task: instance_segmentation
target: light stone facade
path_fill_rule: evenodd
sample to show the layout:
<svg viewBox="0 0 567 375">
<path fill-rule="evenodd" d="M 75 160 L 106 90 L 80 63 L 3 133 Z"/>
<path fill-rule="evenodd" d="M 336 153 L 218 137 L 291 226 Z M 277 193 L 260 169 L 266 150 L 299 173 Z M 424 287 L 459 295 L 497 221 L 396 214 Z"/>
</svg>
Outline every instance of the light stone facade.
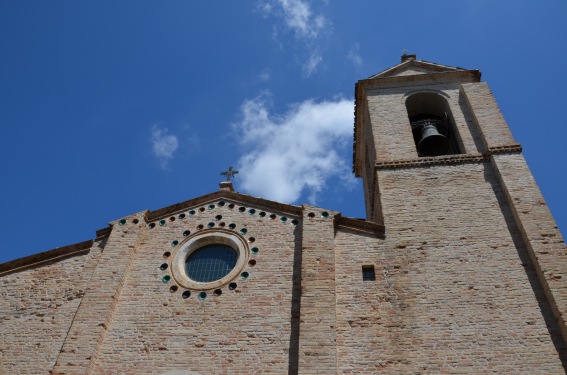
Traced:
<svg viewBox="0 0 567 375">
<path fill-rule="evenodd" d="M 313 374 L 565 374 L 567 330 L 564 319 L 567 308 L 567 248 L 487 85 L 480 81 L 480 73 L 417 60 L 414 56 L 403 56 L 401 64 L 357 83 L 355 100 L 354 173 L 364 180 L 367 220 L 347 218 L 334 211 L 306 205 L 292 206 L 236 193 L 229 184 L 222 184 L 220 191 L 152 212 L 144 211 L 110 223 L 109 227 L 98 231 L 95 239 L 0 265 L 0 373 L 35 374 Z M 419 158 L 408 119 L 407 98 L 420 93 L 439 95 L 447 107 L 460 153 Z M 236 272 L 203 288 L 184 277 L 178 260 L 190 252 L 190 244 L 216 240 L 238 246 L 240 261 Z M 363 280 L 362 267 L 374 267 L 375 280 Z"/>
</svg>

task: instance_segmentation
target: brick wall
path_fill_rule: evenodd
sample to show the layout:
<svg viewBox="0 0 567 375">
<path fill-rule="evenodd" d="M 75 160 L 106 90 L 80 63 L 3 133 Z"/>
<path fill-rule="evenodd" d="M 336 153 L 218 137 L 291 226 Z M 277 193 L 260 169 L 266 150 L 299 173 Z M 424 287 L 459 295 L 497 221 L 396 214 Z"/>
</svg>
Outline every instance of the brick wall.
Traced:
<svg viewBox="0 0 567 375">
<path fill-rule="evenodd" d="M 379 80 L 367 93 L 367 126 L 372 130 L 364 133 L 364 143 L 376 145 L 376 170 L 366 174 L 366 179 L 375 179 L 375 196 L 375 211 L 381 210 L 386 228 L 386 237 L 374 256 L 379 259 L 382 278 L 373 283 L 363 283 L 350 276 L 353 270 L 336 274 L 344 274 L 344 285 L 338 284 L 337 289 L 351 294 L 362 293 L 360 288 L 376 288 L 377 300 L 363 299 L 346 311 L 355 317 L 348 322 L 381 333 L 365 345 L 375 347 L 366 353 L 369 359 L 377 352 L 375 371 L 387 373 L 535 373 L 564 373 L 565 354 L 565 299 L 564 264 L 565 245 L 511 134 L 486 83 L 438 83 L 432 75 L 431 81 L 412 86 L 410 78 L 396 81 L 399 87 L 380 87 Z M 417 157 L 405 105 L 405 98 L 416 92 L 436 92 L 447 99 L 463 154 L 430 159 Z M 359 246 L 348 252 L 353 259 L 368 257 Z M 344 353 L 356 352 L 356 339 L 351 338 L 350 344 L 344 346 Z M 371 318 L 356 318 L 364 307 Z M 356 330 L 345 329 L 340 341 Z M 365 330 L 360 329 L 358 333 L 363 342 Z M 372 219 L 379 218 L 379 212 L 374 212 Z M 344 240 L 345 248 L 353 240 Z M 361 372 L 373 373 L 368 368 Z"/>
<path fill-rule="evenodd" d="M 101 253 L 100 243 L 95 243 L 90 252 L 60 260 L 53 263 L 41 264 L 0 277 L 0 325 L 1 329 L 0 350 L 0 373 L 23 374 L 46 374 L 53 368 L 78 308 L 89 286 L 81 276 L 84 270 L 92 269 Z"/>
<path fill-rule="evenodd" d="M 102 231 L 91 248 L 40 264 L 19 261 L 8 271 L 0 264 L 0 373 L 98 374 L 133 373 L 158 374 L 187 371 L 203 374 L 334 374 L 508 373 L 513 374 L 564 373 L 567 302 L 565 244 L 486 84 L 466 82 L 479 75 L 461 71 L 414 81 L 411 74 L 428 72 L 417 68 L 389 79 L 389 87 L 369 89 L 367 99 L 361 150 L 369 154 L 364 171 L 368 218 L 386 226 L 385 236 L 380 225 L 342 217 L 339 213 L 310 206 L 290 206 L 233 193 L 230 188 L 153 212 L 141 212 L 111 223 L 113 228 Z M 235 277 L 235 289 L 224 285 L 206 290 L 206 299 L 198 299 L 200 290 L 183 299 L 184 286 L 178 279 L 167 280 L 176 252 L 196 233 L 215 233 L 218 228 L 241 237 L 249 257 L 242 270 L 248 277 Z M 404 102 L 408 94 L 418 91 L 438 91 L 448 102 L 463 155 L 418 159 Z M 362 266 L 374 266 L 376 280 L 362 281 Z M 259 248 L 258 253 L 248 253 L 250 247 Z"/>
<path fill-rule="evenodd" d="M 457 372 L 480 373 L 494 371 L 498 373 L 532 374 L 536 365 L 539 373 L 563 373 L 559 351 L 565 351 L 562 339 L 527 252 L 494 171 L 489 163 L 459 165 L 393 169 L 380 171 L 383 210 L 386 220 L 385 261 L 383 267 L 387 270 L 389 285 L 394 289 L 396 307 L 388 314 L 386 309 L 384 320 L 398 322 L 394 330 L 400 330 L 397 342 L 384 348 L 387 353 L 397 350 L 397 366 L 391 366 L 391 373 L 410 372 L 453 373 Z"/>
<path fill-rule="evenodd" d="M 192 370 L 204 374 L 287 373 L 290 360 L 290 342 L 297 341 L 292 335 L 291 323 L 294 257 L 300 237 L 297 226 L 291 223 L 292 217 L 282 224 L 280 212 L 274 220 L 269 217 L 272 212 L 261 207 L 246 206 L 246 212 L 239 212 L 239 204 L 230 210 L 228 200 L 224 206 L 201 212 L 195 207 L 197 214 L 171 222 L 166 216 L 166 225 L 142 230 L 117 303 L 93 367 L 93 373 L 112 373 L 118 369 L 126 373 L 161 373 L 167 370 Z M 182 298 L 183 288 L 170 292 L 173 282 L 163 283 L 160 279 L 169 273 L 158 268 L 164 261 L 163 252 L 175 250 L 171 245 L 172 240 L 182 241 L 184 230 L 198 232 L 197 225 L 206 227 L 211 221 L 217 226 L 225 222 L 225 228 L 232 223 L 236 224 L 236 231 L 247 228 L 246 239 L 255 238 L 251 246 L 259 247 L 259 253 L 251 257 L 257 264 L 243 268 L 251 275 L 245 280 L 237 279 L 237 290 L 229 290 L 226 285 L 220 288 L 223 293 L 218 297 L 209 289 L 205 301 L 198 300 L 198 291 L 186 299 Z M 258 211 L 251 216 L 248 211 L 252 207 Z M 265 217 L 258 216 L 261 211 L 268 212 Z M 113 262 L 123 262 L 123 258 L 116 258 Z M 216 220 L 215 215 L 222 215 L 222 220 Z"/>
<path fill-rule="evenodd" d="M 372 133 L 366 132 L 366 142 L 376 146 L 377 161 L 405 160 L 418 158 L 405 103 L 407 96 L 417 92 L 436 92 L 447 101 L 453 117 L 455 130 L 463 148 L 464 153 L 481 153 L 485 148 L 481 140 L 480 130 L 475 124 L 475 119 L 472 115 L 470 105 L 459 83 L 448 84 L 426 85 L 412 87 L 376 89 L 369 90 L 367 94 L 370 126 Z M 483 95 L 491 98 L 490 91 L 486 94 L 483 90 Z M 474 87 L 474 83 L 469 86 L 467 87 Z M 485 120 L 487 115 L 480 119 Z M 468 96 L 475 97 L 472 93 Z"/>
<path fill-rule="evenodd" d="M 336 264 L 334 244 L 334 212 L 328 213 L 329 217 L 322 217 L 323 210 L 310 206 L 304 205 L 302 248 L 301 306 L 300 313 L 299 368 L 300 373 L 309 374 L 329 374 L 336 373 L 336 299 L 335 270 Z"/>
<path fill-rule="evenodd" d="M 336 232 L 335 245 L 336 269 L 336 301 L 337 309 L 336 313 L 337 359 L 337 373 L 348 374 L 377 374 L 384 370 L 389 364 L 392 359 L 392 348 L 398 339 L 399 332 L 397 320 L 391 320 L 387 318 L 396 317 L 395 306 L 395 290 L 390 286 L 388 276 L 384 267 L 386 259 L 386 254 L 383 240 L 369 234 L 365 235 L 342 230 Z M 376 281 L 362 281 L 362 266 L 374 266 Z"/>
</svg>

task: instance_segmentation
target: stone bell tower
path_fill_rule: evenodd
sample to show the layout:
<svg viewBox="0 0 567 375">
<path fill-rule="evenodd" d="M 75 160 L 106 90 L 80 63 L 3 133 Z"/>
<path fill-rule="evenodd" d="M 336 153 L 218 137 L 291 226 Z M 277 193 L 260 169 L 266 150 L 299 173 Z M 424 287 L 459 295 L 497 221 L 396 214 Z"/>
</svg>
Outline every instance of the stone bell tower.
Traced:
<svg viewBox="0 0 567 375">
<path fill-rule="evenodd" d="M 525 354 L 538 364 L 555 362 L 559 371 L 565 360 L 567 297 L 567 250 L 555 222 L 523 157 L 521 145 L 515 141 L 487 84 L 480 81 L 481 72 L 418 60 L 415 55 L 404 55 L 400 64 L 357 83 L 355 93 L 354 173 L 364 180 L 367 219 L 385 225 L 387 261 L 393 267 L 387 276 L 398 289 L 400 341 L 407 340 L 407 348 L 418 342 L 421 350 L 409 357 L 438 355 L 445 350 L 477 352 L 485 356 L 492 351 L 511 353 L 519 347 L 530 348 Z M 516 372 L 529 371 L 529 360 L 525 356 L 526 366 L 516 363 Z M 431 345 L 432 351 L 423 350 Z"/>
</svg>

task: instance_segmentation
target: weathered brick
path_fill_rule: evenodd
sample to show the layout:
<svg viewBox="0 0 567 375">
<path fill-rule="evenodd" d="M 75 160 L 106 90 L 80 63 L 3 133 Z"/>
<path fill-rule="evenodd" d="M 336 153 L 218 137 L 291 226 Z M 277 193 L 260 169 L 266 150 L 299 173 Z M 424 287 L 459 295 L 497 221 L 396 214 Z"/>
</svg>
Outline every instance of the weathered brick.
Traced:
<svg viewBox="0 0 567 375">
<path fill-rule="evenodd" d="M 416 60 L 406 55 L 402 64 L 357 84 L 354 170 L 364 181 L 367 221 L 341 217 L 340 213 L 311 206 L 292 206 L 235 193 L 227 182 L 216 192 L 152 212 L 140 212 L 112 222 L 110 227 L 96 232 L 98 239 L 0 265 L 0 373 L 43 374 L 297 374 L 468 374 L 491 373 L 508 374 L 565 374 L 566 354 L 567 252 L 562 238 L 532 176 L 486 84 L 479 82 L 480 73 Z M 171 271 L 176 252 L 197 234 L 229 233 L 242 241 L 246 261 L 233 278 L 206 290 L 207 298 L 201 301 L 195 288 L 189 298 L 181 297 L 188 289 Z M 404 100 L 418 92 L 437 93 L 445 99 L 461 154 L 418 158 Z M 362 267 L 373 267 L 376 279 L 363 281 Z M 240 271 L 250 275 L 241 279 Z"/>
</svg>

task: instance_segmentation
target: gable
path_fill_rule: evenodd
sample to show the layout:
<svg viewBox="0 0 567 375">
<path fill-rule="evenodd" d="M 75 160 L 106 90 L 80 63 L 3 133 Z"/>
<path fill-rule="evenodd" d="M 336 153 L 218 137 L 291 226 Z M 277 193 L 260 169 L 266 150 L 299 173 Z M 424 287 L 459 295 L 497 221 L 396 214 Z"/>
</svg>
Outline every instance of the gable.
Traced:
<svg viewBox="0 0 567 375">
<path fill-rule="evenodd" d="M 393 77 L 413 75 L 438 73 L 445 72 L 463 71 L 467 69 L 438 64 L 416 59 L 411 57 L 402 56 L 402 63 L 369 77 L 369 79 L 378 78 Z"/>
<path fill-rule="evenodd" d="M 149 229 L 162 226 L 171 226 L 174 221 L 183 221 L 183 219 L 198 216 L 204 219 L 207 213 L 211 213 L 217 208 L 224 208 L 264 220 L 274 223 L 278 222 L 289 224 L 294 227 L 300 222 L 303 215 L 304 207 L 282 203 L 239 193 L 234 191 L 230 183 L 225 187 L 226 183 L 221 183 L 221 190 L 169 206 L 152 211 L 148 210 L 139 212 L 110 222 L 108 227 L 97 230 L 95 239 L 86 241 L 39 253 L 0 264 L 0 277 L 5 275 L 68 258 L 89 253 L 92 247 L 96 246 L 102 249 L 107 239 L 114 230 L 127 224 L 138 227 L 145 226 Z M 333 220 L 337 228 L 374 235 L 380 237 L 384 236 L 384 225 L 353 218 L 345 217 L 337 213 Z M 207 218 L 210 220 L 197 223 L 196 229 L 228 228 L 231 223 L 220 221 L 213 215 Z M 217 221 L 224 224 L 217 227 Z"/>
<path fill-rule="evenodd" d="M 230 201 L 237 205 L 246 206 L 264 207 L 265 209 L 278 212 L 292 216 L 301 216 L 301 207 L 282 203 L 239 193 L 229 190 L 221 190 L 216 192 L 192 199 L 166 207 L 153 211 L 147 211 L 146 216 L 146 221 L 153 221 L 181 211 L 193 209 L 196 210 L 205 208 L 210 204 L 214 204 L 218 201 Z"/>
</svg>

